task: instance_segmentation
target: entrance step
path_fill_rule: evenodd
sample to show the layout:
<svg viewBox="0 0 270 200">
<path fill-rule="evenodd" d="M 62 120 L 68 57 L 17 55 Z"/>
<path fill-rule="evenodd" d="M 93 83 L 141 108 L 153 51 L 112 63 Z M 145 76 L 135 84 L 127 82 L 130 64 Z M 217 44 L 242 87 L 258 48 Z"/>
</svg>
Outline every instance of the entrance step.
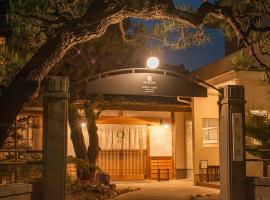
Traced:
<svg viewBox="0 0 270 200">
<path fill-rule="evenodd" d="M 211 188 L 220 189 L 220 182 L 202 182 L 198 184 L 198 186 L 207 187 Z"/>
</svg>

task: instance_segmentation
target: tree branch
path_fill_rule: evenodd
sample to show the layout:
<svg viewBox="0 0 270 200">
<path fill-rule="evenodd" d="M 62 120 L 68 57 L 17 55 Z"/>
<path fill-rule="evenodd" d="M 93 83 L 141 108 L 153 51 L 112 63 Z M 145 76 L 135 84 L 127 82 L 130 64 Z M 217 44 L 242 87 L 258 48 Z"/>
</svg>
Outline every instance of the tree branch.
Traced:
<svg viewBox="0 0 270 200">
<path fill-rule="evenodd" d="M 80 43 L 83 43 L 102 36 L 110 25 L 119 23 L 128 18 L 137 18 L 147 20 L 151 19 L 162 20 L 173 20 L 192 28 L 198 28 L 205 20 L 206 16 L 211 15 L 217 19 L 221 19 L 229 23 L 235 32 L 239 41 L 243 41 L 246 45 L 251 47 L 252 52 L 255 58 L 265 70 L 269 77 L 269 67 L 260 60 L 256 53 L 252 44 L 249 40 L 247 33 L 243 29 L 241 22 L 237 20 L 231 8 L 205 2 L 200 7 L 197 12 L 186 11 L 175 8 L 172 0 L 153 0 L 148 4 L 140 8 L 134 8 L 120 3 L 116 4 L 111 8 L 109 4 L 102 4 L 103 0 L 94 1 L 99 4 L 96 10 L 94 4 L 90 4 L 88 12 L 84 16 L 68 21 L 61 21 L 61 28 L 58 28 L 54 36 L 48 39 L 46 43 L 40 47 L 39 51 L 34 54 L 30 60 L 14 78 L 8 87 L 7 91 L 0 99 L 0 147 L 6 138 L 9 129 L 16 116 L 21 109 L 24 103 L 30 100 L 38 90 L 41 82 L 47 75 L 50 70 L 62 59 L 69 49 Z M 46 23 L 53 23 L 47 20 Z"/>
<path fill-rule="evenodd" d="M 67 21 L 62 19 L 58 19 L 52 20 L 46 17 L 38 15 L 32 14 L 27 14 L 20 12 L 17 11 L 13 13 L 16 15 L 27 19 L 31 19 L 36 20 L 45 24 L 46 24 L 46 28 L 47 27 L 51 25 L 59 24 L 67 22 Z"/>
<path fill-rule="evenodd" d="M 123 41 L 124 42 L 128 44 L 134 44 L 132 43 L 136 42 L 137 39 L 136 38 L 132 39 L 128 39 L 127 36 L 126 32 L 125 31 L 123 26 L 123 22 L 121 22 L 123 21 L 119 22 L 119 28 L 121 35 L 121 37 Z"/>
</svg>

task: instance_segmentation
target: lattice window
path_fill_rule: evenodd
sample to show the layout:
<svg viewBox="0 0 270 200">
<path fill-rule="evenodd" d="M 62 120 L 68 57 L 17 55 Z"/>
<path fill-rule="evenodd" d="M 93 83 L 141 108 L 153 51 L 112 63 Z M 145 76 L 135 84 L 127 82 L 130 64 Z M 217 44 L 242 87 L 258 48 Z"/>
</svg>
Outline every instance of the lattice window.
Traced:
<svg viewBox="0 0 270 200">
<path fill-rule="evenodd" d="M 202 130 L 203 138 L 203 144 L 217 144 L 218 142 L 218 119 L 214 118 L 204 118 L 203 121 L 203 126 Z"/>
<path fill-rule="evenodd" d="M 35 141 L 34 140 L 34 135 L 37 134 L 38 129 L 40 128 L 37 121 L 37 117 L 36 117 L 29 115 L 20 115 L 22 116 L 18 116 L 16 121 L 12 127 L 8 137 L 5 144 L 6 148 L 11 149 L 33 149 L 34 147 L 33 145 Z"/>
</svg>

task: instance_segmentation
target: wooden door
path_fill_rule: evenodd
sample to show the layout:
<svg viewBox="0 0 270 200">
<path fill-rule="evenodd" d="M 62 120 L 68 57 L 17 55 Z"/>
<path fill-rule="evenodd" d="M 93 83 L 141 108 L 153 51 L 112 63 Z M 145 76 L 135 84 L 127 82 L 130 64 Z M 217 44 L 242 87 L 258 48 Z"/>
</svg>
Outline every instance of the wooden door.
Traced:
<svg viewBox="0 0 270 200">
<path fill-rule="evenodd" d="M 141 179 L 145 178 L 147 169 L 146 163 L 147 151 L 146 149 L 133 150 L 131 149 L 114 149 L 112 150 L 103 150 L 100 152 L 97 164 L 102 170 L 110 174 L 111 178 L 114 179 Z"/>
</svg>

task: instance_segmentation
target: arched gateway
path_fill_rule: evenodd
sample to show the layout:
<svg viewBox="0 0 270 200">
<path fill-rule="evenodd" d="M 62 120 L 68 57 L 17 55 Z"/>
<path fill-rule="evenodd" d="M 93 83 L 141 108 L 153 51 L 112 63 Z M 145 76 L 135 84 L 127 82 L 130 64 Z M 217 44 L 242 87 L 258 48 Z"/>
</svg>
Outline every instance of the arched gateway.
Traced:
<svg viewBox="0 0 270 200">
<path fill-rule="evenodd" d="M 80 94 L 84 96 L 94 93 L 98 93 L 108 95 L 115 95 L 144 96 L 147 98 L 151 97 L 174 99 L 179 103 L 179 107 L 185 108 L 191 105 L 190 97 L 207 97 L 207 88 L 202 86 L 197 79 L 192 78 L 187 75 L 164 70 L 132 69 L 124 69 L 104 73 L 86 78 L 75 83 L 70 87 L 75 87 L 80 90 Z M 220 115 L 221 127 L 220 131 L 221 179 L 221 194 L 222 199 L 235 199 L 244 200 L 244 186 L 245 170 L 243 132 L 244 95 L 243 88 L 238 86 L 229 86 L 222 90 L 220 97 Z M 44 173 L 43 192 L 45 195 L 45 200 L 51 198 L 45 194 L 55 194 L 56 191 L 60 194 L 57 200 L 63 199 L 64 189 L 61 185 L 65 183 L 64 173 L 65 169 L 64 165 L 56 170 L 54 162 L 56 160 L 65 162 L 66 144 L 64 139 L 67 132 L 65 128 L 60 131 L 54 127 L 67 126 L 66 116 L 67 114 L 64 108 L 66 106 L 68 86 L 67 82 L 55 77 L 51 77 L 46 80 L 44 108 Z"/>
<path fill-rule="evenodd" d="M 151 96 L 178 97 L 176 96 L 187 97 L 207 97 L 207 89 L 204 87 L 198 84 L 198 80 L 187 75 L 183 73 L 178 73 L 170 71 L 164 70 L 137 68 L 132 68 L 130 69 L 124 69 L 111 71 L 88 77 L 75 83 L 75 84 L 70 87 L 75 87 L 79 90 L 84 92 L 87 95 L 95 93 L 100 94 L 128 95 Z"/>
</svg>

